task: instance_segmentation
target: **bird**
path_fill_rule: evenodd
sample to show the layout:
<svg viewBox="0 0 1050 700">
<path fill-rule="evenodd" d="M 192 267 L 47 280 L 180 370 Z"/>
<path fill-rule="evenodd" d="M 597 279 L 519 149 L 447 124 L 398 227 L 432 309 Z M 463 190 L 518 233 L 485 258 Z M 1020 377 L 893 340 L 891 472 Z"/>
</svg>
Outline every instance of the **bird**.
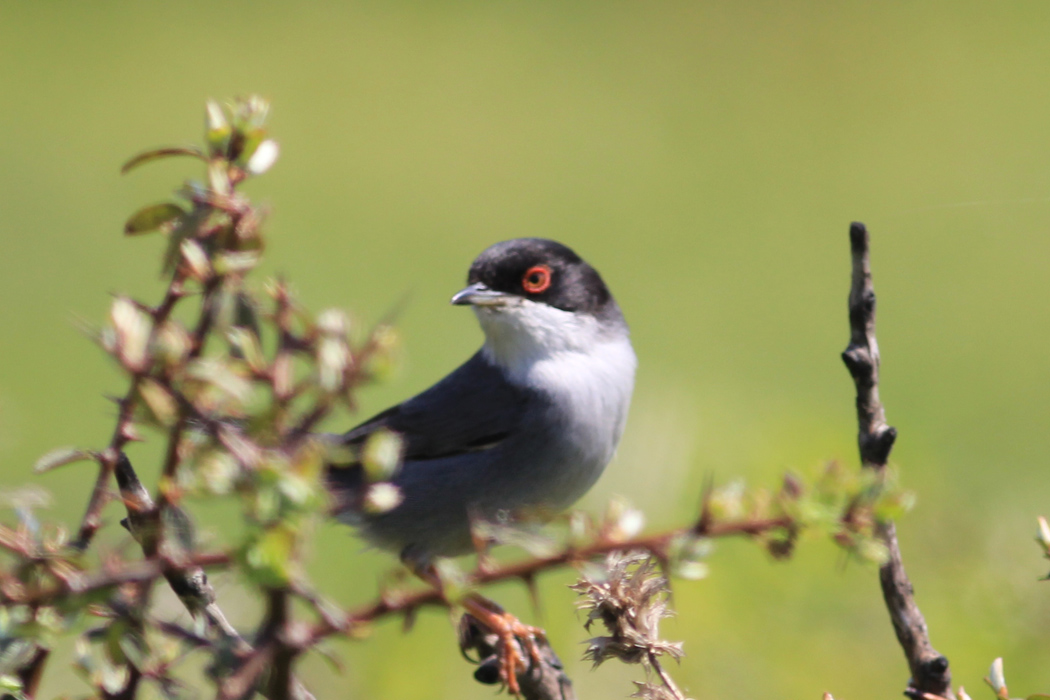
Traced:
<svg viewBox="0 0 1050 700">
<path fill-rule="evenodd" d="M 439 557 L 450 557 L 476 551 L 470 525 L 478 519 L 502 522 L 521 513 L 554 513 L 568 508 L 592 487 L 611 460 L 624 431 L 635 380 L 637 361 L 624 315 L 599 273 L 567 246 L 544 238 L 520 238 L 492 244 L 475 259 L 468 270 L 467 286 L 451 297 L 451 305 L 472 307 L 483 332 L 484 344 L 472 357 L 429 389 L 380 413 L 334 439 L 357 460 L 327 467 L 327 479 L 338 519 L 357 528 L 368 543 L 397 553 L 417 571 Z M 391 431 L 400 441 L 400 461 L 389 481 L 398 489 L 399 503 L 381 513 L 361 507 L 369 485 L 358 456 L 365 443 L 379 431 Z"/>
</svg>

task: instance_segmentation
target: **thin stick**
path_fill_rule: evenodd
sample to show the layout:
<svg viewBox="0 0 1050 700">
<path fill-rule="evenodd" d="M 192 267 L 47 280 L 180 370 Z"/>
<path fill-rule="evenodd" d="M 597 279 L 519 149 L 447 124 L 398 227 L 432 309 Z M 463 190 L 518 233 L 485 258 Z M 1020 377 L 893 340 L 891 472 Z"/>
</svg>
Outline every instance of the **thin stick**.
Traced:
<svg viewBox="0 0 1050 700">
<path fill-rule="evenodd" d="M 120 453 L 131 439 L 132 420 L 140 383 L 149 371 L 143 370 L 134 374 L 127 392 L 119 402 L 119 409 L 117 422 L 108 446 L 101 454 L 99 471 L 74 546 L 82 551 L 86 550 L 101 524 L 101 513 L 108 499 L 108 485 Z M 186 295 L 184 287 L 186 277 L 181 265 L 175 271 L 161 302 L 152 312 L 153 325 L 150 332 L 150 343 L 170 316 L 177 302 Z"/>
<path fill-rule="evenodd" d="M 875 333 L 876 299 L 873 287 L 869 249 L 869 236 L 865 225 L 854 222 L 850 229 L 852 260 L 852 280 L 849 302 L 851 341 L 841 356 L 855 382 L 858 426 L 858 444 L 863 467 L 883 472 L 897 435 L 896 429 L 888 425 L 878 389 L 880 357 Z M 880 581 L 886 606 L 889 612 L 897 637 L 907 659 L 912 676 L 906 695 L 916 697 L 931 694 L 954 700 L 948 659 L 933 648 L 924 618 L 915 601 L 913 588 L 904 568 L 893 522 L 880 523 L 878 530 L 889 551 L 889 561 L 880 568 Z"/>
<path fill-rule="evenodd" d="M 49 657 L 50 650 L 42 647 L 38 647 L 35 652 L 32 659 L 26 664 L 18 669 L 18 676 L 22 684 L 22 695 L 29 700 L 36 698 L 43 672 Z"/>
<path fill-rule="evenodd" d="M 666 671 L 660 663 L 656 654 L 650 651 L 648 655 L 649 662 L 669 692 L 678 700 L 686 700 L 685 696 L 675 683 L 672 677 Z"/>
</svg>

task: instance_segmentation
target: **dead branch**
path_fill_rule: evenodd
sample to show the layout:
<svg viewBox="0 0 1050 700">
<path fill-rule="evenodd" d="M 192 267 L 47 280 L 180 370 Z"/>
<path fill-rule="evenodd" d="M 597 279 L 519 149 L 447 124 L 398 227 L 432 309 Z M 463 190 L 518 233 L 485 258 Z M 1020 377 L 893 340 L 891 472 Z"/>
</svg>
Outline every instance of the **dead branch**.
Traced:
<svg viewBox="0 0 1050 700">
<path fill-rule="evenodd" d="M 875 333 L 876 299 L 873 287 L 869 250 L 869 234 L 864 224 L 855 222 L 850 229 L 852 260 L 852 283 L 849 297 L 850 343 L 841 356 L 855 382 L 858 426 L 858 445 L 863 466 L 880 472 L 884 470 L 897 435 L 896 429 L 888 426 L 878 389 L 880 357 Z M 904 568 L 893 522 L 880 523 L 879 531 L 889 550 L 889 560 L 880 569 L 880 581 L 886 606 L 889 612 L 897 637 L 907 659 L 912 676 L 906 694 L 915 698 L 930 694 L 954 699 L 948 659 L 933 648 L 924 618 L 915 601 L 913 588 Z"/>
</svg>

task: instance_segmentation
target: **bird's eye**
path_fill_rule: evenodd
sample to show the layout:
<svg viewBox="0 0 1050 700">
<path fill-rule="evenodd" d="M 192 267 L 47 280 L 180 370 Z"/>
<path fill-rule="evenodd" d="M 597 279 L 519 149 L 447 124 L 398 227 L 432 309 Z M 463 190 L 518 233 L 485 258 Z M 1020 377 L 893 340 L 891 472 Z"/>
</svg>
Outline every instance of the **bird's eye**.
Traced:
<svg viewBox="0 0 1050 700">
<path fill-rule="evenodd" d="M 551 284 L 551 269 L 546 265 L 541 264 L 529 268 L 525 273 L 522 280 L 522 285 L 525 291 L 531 294 L 538 294 L 543 292 L 549 288 Z"/>
</svg>

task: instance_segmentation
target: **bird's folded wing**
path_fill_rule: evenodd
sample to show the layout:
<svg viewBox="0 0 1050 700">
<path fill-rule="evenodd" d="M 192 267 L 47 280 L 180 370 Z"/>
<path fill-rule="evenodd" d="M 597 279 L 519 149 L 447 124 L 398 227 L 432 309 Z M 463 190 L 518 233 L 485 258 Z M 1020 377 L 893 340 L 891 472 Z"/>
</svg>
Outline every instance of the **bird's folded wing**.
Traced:
<svg viewBox="0 0 1050 700">
<path fill-rule="evenodd" d="M 398 434 L 403 441 L 403 457 L 407 460 L 427 460 L 486 449 L 498 445 L 518 426 L 529 402 L 536 399 L 532 392 L 509 383 L 498 368 L 488 362 L 480 352 L 431 388 L 414 397 L 375 416 L 342 436 L 343 443 L 350 446 L 362 444 L 372 433 L 385 428 Z"/>
</svg>

